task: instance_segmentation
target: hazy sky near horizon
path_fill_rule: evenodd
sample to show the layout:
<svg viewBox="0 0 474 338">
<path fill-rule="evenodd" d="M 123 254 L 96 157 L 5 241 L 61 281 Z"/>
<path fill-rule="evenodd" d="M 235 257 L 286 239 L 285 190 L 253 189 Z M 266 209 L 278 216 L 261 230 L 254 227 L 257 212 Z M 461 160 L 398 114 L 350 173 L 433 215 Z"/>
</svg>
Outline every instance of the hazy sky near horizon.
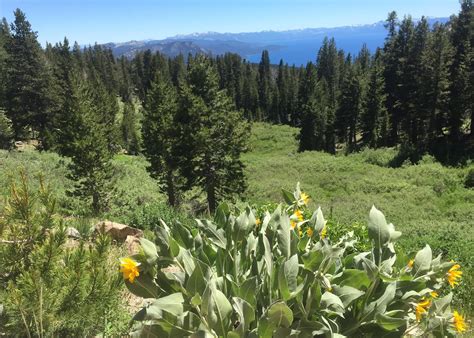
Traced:
<svg viewBox="0 0 474 338">
<path fill-rule="evenodd" d="M 39 32 L 39 41 L 43 44 L 47 41 L 52 43 L 62 40 L 66 35 L 70 41 L 77 41 L 81 44 L 87 44 L 149 39 L 159 39 L 176 35 L 210 31 L 223 32 L 249 32 L 265 30 L 281 30 L 307 28 L 328 27 L 373 23 L 385 19 L 390 10 L 396 10 L 400 17 L 408 13 L 417 19 L 423 15 L 433 17 L 447 17 L 458 12 L 460 7 L 458 0 L 0 0 L 0 17 L 6 17 L 9 23 L 13 18 L 13 11 L 18 8 L 25 12 L 34 30 Z"/>
</svg>

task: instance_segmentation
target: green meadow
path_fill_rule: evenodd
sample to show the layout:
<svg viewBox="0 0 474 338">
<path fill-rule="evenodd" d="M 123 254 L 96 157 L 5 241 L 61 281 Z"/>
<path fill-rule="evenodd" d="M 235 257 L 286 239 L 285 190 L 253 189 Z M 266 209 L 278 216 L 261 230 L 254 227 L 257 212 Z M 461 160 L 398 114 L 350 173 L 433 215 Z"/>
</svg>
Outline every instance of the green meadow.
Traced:
<svg viewBox="0 0 474 338">
<path fill-rule="evenodd" d="M 454 289 L 465 310 L 473 313 L 474 284 L 474 189 L 465 187 L 466 175 L 474 168 L 473 164 L 463 167 L 447 167 L 437 163 L 431 156 L 425 156 L 419 164 L 404 163 L 401 167 L 393 168 L 388 165 L 397 154 L 397 149 L 364 150 L 358 153 L 347 155 L 342 153 L 335 156 L 320 152 L 297 152 L 297 129 L 291 127 L 254 123 L 248 151 L 243 158 L 246 168 L 248 188 L 240 204 L 247 203 L 257 206 L 281 201 L 281 188 L 292 191 L 297 182 L 301 183 L 301 188 L 311 196 L 310 208 L 321 206 L 325 216 L 331 220 L 332 230 L 352 224 L 365 224 L 370 207 L 374 205 L 385 213 L 388 221 L 394 224 L 403 234 L 399 244 L 409 257 L 428 243 L 436 254 L 441 253 L 447 258 L 459 261 L 464 272 L 464 286 Z M 191 203 L 186 203 L 182 210 L 176 212 L 165 205 L 165 197 L 161 195 L 155 181 L 149 177 L 145 169 L 147 164 L 143 157 L 117 155 L 114 161 L 118 176 L 110 210 L 102 217 L 144 228 L 152 236 L 152 229 L 161 217 L 170 222 L 176 218 L 191 222 L 196 213 Z M 0 151 L 0 184 L 3 196 L 7 193 L 9 180 L 23 167 L 31 176 L 42 174 L 58 198 L 59 210 L 65 215 L 83 215 L 88 205 L 66 194 L 72 183 L 66 177 L 66 160 L 53 153 L 41 153 L 30 149 L 22 152 Z"/>
</svg>

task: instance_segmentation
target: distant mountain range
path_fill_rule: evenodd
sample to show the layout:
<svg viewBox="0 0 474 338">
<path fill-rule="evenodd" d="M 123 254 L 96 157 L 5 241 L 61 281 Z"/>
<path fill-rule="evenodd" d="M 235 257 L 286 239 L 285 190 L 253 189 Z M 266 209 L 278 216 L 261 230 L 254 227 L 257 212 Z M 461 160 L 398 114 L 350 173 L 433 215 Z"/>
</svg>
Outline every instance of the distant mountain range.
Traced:
<svg viewBox="0 0 474 338">
<path fill-rule="evenodd" d="M 343 49 L 346 53 L 357 54 L 364 42 L 372 52 L 378 47 L 382 46 L 387 33 L 384 24 L 384 20 L 373 24 L 327 28 L 312 28 L 282 31 L 268 31 L 244 33 L 218 33 L 214 32 L 202 33 L 196 33 L 188 35 L 179 35 L 161 40 L 132 41 L 121 43 L 109 43 L 104 45 L 110 47 L 116 56 L 132 57 L 137 52 L 149 49 L 153 52 L 158 51 L 169 56 L 183 55 L 201 53 L 217 55 L 229 52 L 236 53 L 253 62 L 259 62 L 262 50 L 269 49 L 271 62 L 277 64 L 281 59 L 290 64 L 300 65 L 316 59 L 316 54 L 320 47 L 324 37 L 335 38 L 338 48 Z M 450 19 L 444 16 L 443 18 L 429 18 L 428 21 L 431 26 L 436 22 L 445 23 Z"/>
</svg>

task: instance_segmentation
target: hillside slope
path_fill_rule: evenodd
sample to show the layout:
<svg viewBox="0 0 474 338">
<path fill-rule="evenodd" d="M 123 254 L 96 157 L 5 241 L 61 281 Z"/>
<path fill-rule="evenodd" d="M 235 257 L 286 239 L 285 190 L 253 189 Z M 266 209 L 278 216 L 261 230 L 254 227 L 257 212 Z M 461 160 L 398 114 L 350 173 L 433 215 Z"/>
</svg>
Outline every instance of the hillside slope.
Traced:
<svg viewBox="0 0 474 338">
<path fill-rule="evenodd" d="M 421 164 L 392 168 L 388 167 L 388 162 L 397 154 L 395 149 L 368 150 L 347 156 L 342 155 L 334 156 L 319 152 L 310 152 L 298 153 L 296 136 L 299 130 L 288 126 L 279 126 L 257 123 L 253 127 L 250 152 L 244 155 L 249 187 L 245 198 L 250 202 L 258 204 L 281 200 L 281 187 L 293 191 L 295 183 L 299 181 L 303 190 L 309 193 L 312 199 L 312 207 L 321 206 L 324 213 L 336 222 L 343 224 L 359 223 L 366 224 L 368 212 L 373 204 L 383 211 L 388 221 L 393 223 L 403 234 L 400 242 L 408 254 L 413 254 L 428 242 L 436 254 L 441 253 L 451 259 L 460 261 L 466 271 L 474 269 L 474 189 L 464 188 L 464 181 L 468 172 L 474 165 L 466 168 L 449 168 L 437 163 L 429 156 L 425 156 Z M 465 288 L 454 290 L 463 294 L 463 299 L 469 301 L 463 306 L 474 309 L 474 290 L 468 286 L 474 282 L 471 272 L 465 272 Z"/>
</svg>

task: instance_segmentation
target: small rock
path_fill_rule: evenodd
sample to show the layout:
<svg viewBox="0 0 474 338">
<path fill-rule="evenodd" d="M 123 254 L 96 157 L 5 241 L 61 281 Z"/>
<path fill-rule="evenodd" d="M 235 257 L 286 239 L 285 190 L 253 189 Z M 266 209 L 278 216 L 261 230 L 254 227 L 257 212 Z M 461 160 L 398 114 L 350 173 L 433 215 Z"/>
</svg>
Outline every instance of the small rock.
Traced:
<svg viewBox="0 0 474 338">
<path fill-rule="evenodd" d="M 138 237 L 132 236 L 128 235 L 130 236 L 127 236 L 125 242 L 125 246 L 129 255 L 133 255 L 139 253 L 140 249 L 140 242 Z"/>
<path fill-rule="evenodd" d="M 73 227 L 69 227 L 66 229 L 66 233 L 67 237 L 75 239 L 80 239 L 81 237 L 81 235 L 77 229 Z"/>
<path fill-rule="evenodd" d="M 109 221 L 101 221 L 95 225 L 95 231 L 108 234 L 115 240 L 119 242 L 124 242 L 127 238 L 127 236 L 133 236 L 139 238 L 143 236 L 143 232 L 139 229 L 131 227 L 127 225 L 113 222 Z"/>
</svg>

